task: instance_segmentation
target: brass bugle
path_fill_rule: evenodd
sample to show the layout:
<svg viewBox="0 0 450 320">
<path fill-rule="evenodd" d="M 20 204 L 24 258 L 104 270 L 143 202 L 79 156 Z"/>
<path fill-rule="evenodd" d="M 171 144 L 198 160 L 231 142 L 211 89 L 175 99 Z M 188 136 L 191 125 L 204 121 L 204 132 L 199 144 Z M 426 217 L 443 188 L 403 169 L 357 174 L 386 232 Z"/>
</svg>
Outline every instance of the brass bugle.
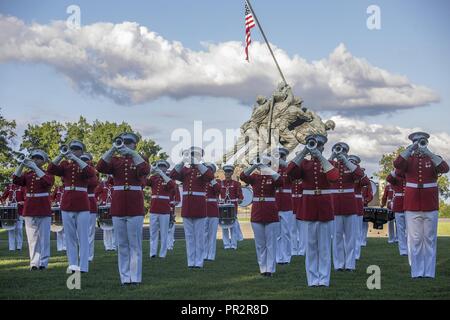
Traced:
<svg viewBox="0 0 450 320">
<path fill-rule="evenodd" d="M 308 140 L 308 141 L 306 145 L 307 149 L 311 150 L 316 149 L 318 144 L 316 140 L 315 139 L 312 139 Z"/>
<path fill-rule="evenodd" d="M 117 149 L 119 149 L 123 147 L 124 145 L 124 141 L 123 139 L 119 137 L 120 138 L 116 138 L 113 143 L 113 146 Z"/>
<path fill-rule="evenodd" d="M 70 153 L 70 148 L 66 145 L 61 145 L 59 149 L 61 155 L 68 155 L 66 154 Z"/>
</svg>

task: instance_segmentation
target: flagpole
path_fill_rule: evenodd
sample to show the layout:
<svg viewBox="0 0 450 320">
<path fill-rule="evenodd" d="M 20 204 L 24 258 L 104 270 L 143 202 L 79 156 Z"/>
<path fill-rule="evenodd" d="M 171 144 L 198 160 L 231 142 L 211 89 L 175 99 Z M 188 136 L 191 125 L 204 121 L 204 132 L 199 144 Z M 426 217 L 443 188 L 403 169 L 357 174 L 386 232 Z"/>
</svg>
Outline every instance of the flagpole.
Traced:
<svg viewBox="0 0 450 320">
<path fill-rule="evenodd" d="M 250 9 L 257 24 L 268 48 L 272 56 L 278 70 L 283 81 L 287 84 L 287 83 L 279 65 L 277 61 L 270 45 L 258 19 L 254 11 L 250 2 L 250 0 L 245 0 Z"/>
<path fill-rule="evenodd" d="M 276 59 L 272 49 L 262 28 L 250 2 L 250 0 L 245 0 L 255 20 L 269 50 L 275 63 L 277 68 L 284 83 L 287 84 L 287 83 L 279 65 Z M 273 115 L 274 103 L 273 99 L 269 102 L 271 103 L 270 108 L 269 124 L 268 133 L 268 145 L 269 149 L 271 148 L 272 136 L 271 138 L 272 130 L 272 125 Z"/>
</svg>

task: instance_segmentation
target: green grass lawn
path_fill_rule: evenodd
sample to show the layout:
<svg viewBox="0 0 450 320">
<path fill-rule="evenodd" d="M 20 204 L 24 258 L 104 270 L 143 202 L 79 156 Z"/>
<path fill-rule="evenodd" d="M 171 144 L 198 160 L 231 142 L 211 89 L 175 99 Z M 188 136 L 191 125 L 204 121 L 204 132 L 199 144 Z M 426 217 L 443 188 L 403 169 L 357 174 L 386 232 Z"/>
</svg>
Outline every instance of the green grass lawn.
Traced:
<svg viewBox="0 0 450 320">
<path fill-rule="evenodd" d="M 52 241 L 52 256 L 48 270 L 29 272 L 28 267 L 28 253 L 25 246 L 24 251 L 11 253 L 7 250 L 6 233 L 0 232 L 0 299 L 431 299 L 450 299 L 450 237 L 439 237 L 438 244 L 437 279 L 411 279 L 409 266 L 406 257 L 400 257 L 396 246 L 387 244 L 385 239 L 369 239 L 367 248 L 363 248 L 362 256 L 355 273 L 332 272 L 330 288 L 307 288 L 306 277 L 303 257 L 294 257 L 290 265 L 277 267 L 277 272 L 273 278 L 263 278 L 259 275 L 253 240 L 244 240 L 237 251 L 224 251 L 219 241 L 216 261 L 207 263 L 203 270 L 189 270 L 186 265 L 186 258 L 184 241 L 176 241 L 174 252 L 170 252 L 165 260 L 148 258 L 149 248 L 148 240 L 144 242 L 143 282 L 139 287 L 121 287 L 119 283 L 116 254 L 104 252 L 101 240 L 96 242 L 96 255 L 88 274 L 82 274 L 81 290 L 68 290 L 66 286 L 66 257 L 61 254 L 56 254 L 55 241 Z M 381 290 L 368 290 L 366 286 L 367 277 L 366 270 L 368 266 L 374 264 L 381 267 Z"/>
</svg>

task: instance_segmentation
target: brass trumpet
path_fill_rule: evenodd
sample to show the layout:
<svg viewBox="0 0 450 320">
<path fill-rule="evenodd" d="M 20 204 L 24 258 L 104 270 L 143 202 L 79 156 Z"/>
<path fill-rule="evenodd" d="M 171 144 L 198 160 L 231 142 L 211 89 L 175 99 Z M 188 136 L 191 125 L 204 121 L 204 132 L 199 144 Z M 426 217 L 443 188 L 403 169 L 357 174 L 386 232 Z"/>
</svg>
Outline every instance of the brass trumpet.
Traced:
<svg viewBox="0 0 450 320">
<path fill-rule="evenodd" d="M 114 140 L 113 145 L 116 149 L 120 149 L 120 148 L 124 147 L 124 140 L 121 138 L 119 137 Z"/>
<path fill-rule="evenodd" d="M 332 151 L 337 155 L 338 155 L 344 152 L 344 149 L 339 145 L 338 145 L 334 147 Z"/>
<path fill-rule="evenodd" d="M 19 153 L 16 157 L 16 161 L 20 163 L 25 163 L 25 162 L 30 160 L 25 154 L 21 153 Z"/>
<path fill-rule="evenodd" d="M 318 143 L 315 139 L 311 139 L 307 141 L 306 148 L 309 150 L 313 150 L 317 148 L 318 144 Z"/>
<path fill-rule="evenodd" d="M 419 140 L 418 145 L 419 148 L 426 148 L 428 145 L 428 140 L 424 138 L 423 138 Z"/>
<path fill-rule="evenodd" d="M 69 154 L 70 152 L 70 148 L 66 145 L 61 145 L 59 149 L 61 155 L 65 156 Z"/>
</svg>

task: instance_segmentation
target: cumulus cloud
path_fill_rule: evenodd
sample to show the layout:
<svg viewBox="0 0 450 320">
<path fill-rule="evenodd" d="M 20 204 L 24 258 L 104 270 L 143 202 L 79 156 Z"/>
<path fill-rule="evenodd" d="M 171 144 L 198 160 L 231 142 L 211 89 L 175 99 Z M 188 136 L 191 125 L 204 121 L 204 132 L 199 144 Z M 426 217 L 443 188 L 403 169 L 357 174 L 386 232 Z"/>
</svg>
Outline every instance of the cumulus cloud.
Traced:
<svg viewBox="0 0 450 320">
<path fill-rule="evenodd" d="M 406 128 L 392 125 L 370 124 L 364 121 L 341 116 L 335 116 L 330 119 L 336 122 L 336 130 L 330 133 L 328 137 L 329 138 L 328 149 L 335 143 L 341 141 L 347 142 L 351 148 L 350 153 L 358 155 L 362 158 L 363 166 L 367 168 L 369 173 L 377 172 L 379 168 L 378 163 L 383 154 L 395 152 L 399 146 L 406 146 L 412 143 L 408 139 L 408 135 L 417 131 L 426 131 L 419 127 L 413 128 Z M 450 135 L 445 132 L 433 132 L 430 138 L 430 150 L 437 154 L 442 156 L 446 161 L 450 161 Z"/>
<path fill-rule="evenodd" d="M 16 61 L 47 64 L 67 77 L 75 88 L 89 94 L 109 97 L 119 104 L 139 104 L 165 96 L 178 99 L 194 96 L 229 97 L 246 104 L 252 103 L 256 94 L 270 94 L 279 78 L 276 70 L 264 44 L 256 42 L 251 44 L 251 63 L 245 63 L 242 43 L 234 41 L 219 43 L 204 43 L 204 50 L 196 51 L 185 47 L 179 41 L 170 41 L 134 22 L 124 22 L 119 24 L 99 23 L 84 26 L 79 30 L 68 29 L 64 21 L 56 21 L 49 24 L 27 24 L 15 17 L 0 15 L 0 62 Z M 327 58 L 309 62 L 297 55 L 291 56 L 281 49 L 274 46 L 275 53 L 288 81 L 296 93 L 302 96 L 308 105 L 317 110 L 380 112 L 423 106 L 439 101 L 438 95 L 429 88 L 411 83 L 406 76 L 397 75 L 376 67 L 363 59 L 352 56 L 343 43 L 339 45 Z"/>
</svg>

